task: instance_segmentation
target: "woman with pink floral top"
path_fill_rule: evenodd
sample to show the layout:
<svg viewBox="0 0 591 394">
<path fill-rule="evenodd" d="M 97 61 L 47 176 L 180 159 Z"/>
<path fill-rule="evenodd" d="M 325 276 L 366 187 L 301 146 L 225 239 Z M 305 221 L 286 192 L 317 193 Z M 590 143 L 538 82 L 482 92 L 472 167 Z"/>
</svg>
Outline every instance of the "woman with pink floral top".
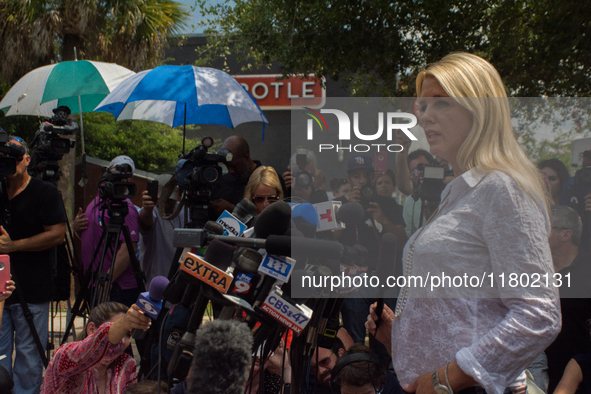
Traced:
<svg viewBox="0 0 591 394">
<path fill-rule="evenodd" d="M 130 343 L 132 330 L 137 329 L 147 330 L 151 324 L 148 316 L 144 315 L 135 304 L 130 309 L 121 304 L 113 302 L 106 302 L 95 307 L 91 312 L 84 333 L 86 337 L 79 341 L 68 343 L 58 348 L 47 368 L 43 384 L 41 390 L 41 394 L 57 393 L 112 394 L 122 394 L 128 386 L 137 382 L 136 369 L 136 362 L 130 355 L 123 353 Z"/>
</svg>

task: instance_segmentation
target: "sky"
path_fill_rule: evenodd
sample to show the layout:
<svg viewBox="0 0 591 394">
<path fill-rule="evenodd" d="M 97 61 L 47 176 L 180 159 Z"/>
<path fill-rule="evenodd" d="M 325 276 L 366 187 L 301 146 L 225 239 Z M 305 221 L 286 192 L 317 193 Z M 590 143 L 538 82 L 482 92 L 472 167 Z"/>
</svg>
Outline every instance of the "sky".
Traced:
<svg viewBox="0 0 591 394">
<path fill-rule="evenodd" d="M 175 0 L 184 5 L 187 11 L 189 11 L 192 15 L 191 19 L 187 27 L 181 32 L 184 34 L 194 34 L 203 33 L 203 28 L 198 26 L 199 21 L 203 20 L 198 10 L 191 10 L 196 8 L 196 0 Z M 224 2 L 224 0 L 207 0 L 207 5 L 212 5 L 219 4 Z"/>
</svg>

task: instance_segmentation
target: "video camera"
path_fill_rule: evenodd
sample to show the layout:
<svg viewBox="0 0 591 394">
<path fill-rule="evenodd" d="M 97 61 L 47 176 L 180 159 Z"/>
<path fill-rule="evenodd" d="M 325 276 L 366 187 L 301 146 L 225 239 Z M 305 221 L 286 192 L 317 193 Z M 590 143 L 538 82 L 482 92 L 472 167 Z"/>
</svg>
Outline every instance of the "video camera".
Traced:
<svg viewBox="0 0 591 394">
<path fill-rule="evenodd" d="M 416 201 L 419 199 L 431 203 L 439 203 L 441 199 L 441 194 L 444 188 L 445 188 L 444 179 L 449 176 L 454 176 L 453 170 L 446 167 L 442 167 L 440 162 L 434 159 L 427 165 L 422 163 L 417 166 L 420 173 L 418 187 L 412 192 L 412 198 Z"/>
<path fill-rule="evenodd" d="M 582 169 L 577 170 L 575 174 L 575 179 L 574 183 L 577 185 L 584 185 L 591 186 L 591 165 L 586 165 L 588 166 L 583 165 Z M 591 150 L 587 150 L 583 152 L 583 158 L 591 159 Z"/>
<path fill-rule="evenodd" d="M 308 166 L 307 154 L 309 150 L 305 147 L 296 147 L 296 162 L 298 169 L 293 171 L 293 175 L 295 180 L 295 185 L 303 189 L 308 189 L 313 183 L 313 175 L 304 169 Z"/>
<path fill-rule="evenodd" d="M 15 174 L 17 162 L 20 162 L 23 158 L 25 154 L 25 147 L 17 145 L 9 142 L 9 134 L 0 127 L 0 177 L 8 176 Z"/>
<path fill-rule="evenodd" d="M 213 144 L 213 139 L 210 137 L 204 137 L 201 144 L 195 148 L 177 162 L 176 171 L 178 186 L 182 189 L 195 192 L 209 196 L 213 185 L 221 179 L 222 174 L 222 170 L 218 163 L 227 163 L 231 161 L 233 156 L 230 150 L 223 148 L 216 152 L 208 152 L 208 150 Z"/>
<path fill-rule="evenodd" d="M 74 135 L 79 129 L 78 124 L 74 121 L 67 118 L 71 111 L 67 106 L 61 106 L 53 110 L 54 116 L 41 124 L 39 129 L 31 146 L 37 152 L 42 153 L 42 156 L 45 156 L 44 160 L 61 160 L 64 154 L 69 153 L 70 149 L 75 146 L 75 142 L 67 138 L 58 137 L 61 135 Z"/>
<path fill-rule="evenodd" d="M 126 164 L 121 165 L 116 165 L 113 170 L 107 170 L 103 175 L 99 181 L 99 187 L 98 185 L 100 199 L 109 200 L 122 201 L 127 198 L 131 199 L 135 197 L 137 190 L 135 183 L 122 181 L 129 178 L 132 176 L 130 165 Z"/>
</svg>

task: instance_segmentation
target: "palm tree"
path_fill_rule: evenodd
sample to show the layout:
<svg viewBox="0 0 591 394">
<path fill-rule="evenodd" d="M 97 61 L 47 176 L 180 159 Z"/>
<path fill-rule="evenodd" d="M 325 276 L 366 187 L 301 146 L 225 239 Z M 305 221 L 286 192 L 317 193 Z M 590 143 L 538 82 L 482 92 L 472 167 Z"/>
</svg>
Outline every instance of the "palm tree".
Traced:
<svg viewBox="0 0 591 394">
<path fill-rule="evenodd" d="M 167 36 L 178 32 L 187 22 L 189 14 L 183 10 L 181 3 L 169 0 L 0 0 L 0 48 L 3 58 L 0 62 L 0 78 L 7 82 L 11 82 L 35 67 L 55 61 L 74 59 L 74 48 L 78 48 L 78 58 L 115 62 L 136 71 L 152 67 L 158 63 L 162 58 Z"/>
</svg>

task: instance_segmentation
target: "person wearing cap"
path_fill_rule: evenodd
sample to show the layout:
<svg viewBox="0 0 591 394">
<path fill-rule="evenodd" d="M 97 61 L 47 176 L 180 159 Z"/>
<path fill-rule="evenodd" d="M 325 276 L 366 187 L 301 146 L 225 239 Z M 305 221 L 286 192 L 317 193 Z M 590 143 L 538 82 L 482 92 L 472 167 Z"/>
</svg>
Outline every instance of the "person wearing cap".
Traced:
<svg viewBox="0 0 591 394">
<path fill-rule="evenodd" d="M 394 234 L 397 238 L 398 250 L 395 266 L 396 274 L 401 273 L 401 252 L 407 239 L 405 229 L 402 208 L 392 197 L 380 196 L 373 189 L 374 195 L 369 201 L 361 201 L 361 188 L 373 184 L 374 170 L 372 159 L 365 155 L 355 155 L 349 159 L 347 167 L 347 178 L 351 187 L 350 198 L 342 197 L 334 199 L 344 204 L 351 203 L 362 203 L 366 211 L 365 222 L 353 225 L 347 224 L 346 228 L 337 236 L 340 242 L 347 246 L 358 244 L 366 248 L 368 252 L 365 260 L 357 263 L 359 267 L 358 272 L 366 271 L 368 275 L 377 268 L 377 261 L 380 247 L 379 242 L 381 235 L 387 232 Z M 364 342 L 366 335 L 366 330 L 364 325 L 366 312 L 375 299 L 368 297 L 347 298 L 342 306 L 343 325 L 355 342 Z M 385 348 L 379 343 L 376 352 L 383 362 L 387 364 L 389 356 Z M 395 300 L 387 300 L 393 307 Z"/>
<path fill-rule="evenodd" d="M 368 218 L 369 224 L 380 233 L 384 233 L 388 232 L 393 234 L 397 237 L 398 243 L 401 247 L 406 241 L 406 234 L 404 230 L 404 221 L 402 215 L 402 208 L 393 198 L 377 195 L 376 189 L 373 189 L 374 196 L 367 203 L 368 208 L 366 210 Z M 362 203 L 361 191 L 362 187 L 372 185 L 375 173 L 372 160 L 369 156 L 363 155 L 357 155 L 350 158 L 348 162 L 347 173 L 347 178 L 351 186 L 351 190 L 348 201 L 345 196 L 339 199 L 342 203 L 351 202 Z"/>
<path fill-rule="evenodd" d="M 114 265 L 112 277 L 112 284 L 109 301 L 119 302 L 129 307 L 136 302 L 140 292 L 133 270 L 124 237 L 122 232 L 119 240 L 120 246 L 114 258 L 109 247 L 106 251 L 103 266 L 103 272 L 109 272 L 114 259 Z M 80 207 L 73 224 L 74 231 L 81 237 L 81 252 L 82 262 L 85 270 L 89 269 L 94 252 L 102 233 L 108 227 L 110 219 L 107 211 L 102 212 L 103 200 L 98 196 L 87 206 L 85 213 Z M 134 205 L 128 198 L 123 201 L 128 205 L 128 213 L 125 218 L 124 225 L 128 227 L 132 244 L 133 250 L 137 252 L 137 244 L 139 240 L 139 215 Z M 122 155 L 113 159 L 105 171 L 127 173 L 129 178 L 121 180 L 124 182 L 132 180 L 136 165 L 130 157 Z M 98 266 L 100 256 L 96 257 L 93 268 Z"/>
<path fill-rule="evenodd" d="M 170 220 L 163 219 L 159 210 L 158 201 L 153 201 L 146 189 L 142 194 L 142 208 L 139 214 L 139 226 L 141 236 L 140 247 L 140 261 L 142 269 L 146 276 L 146 282 L 150 283 L 153 278 L 157 276 L 168 276 L 171 263 L 176 251 L 172 241 L 175 228 L 184 228 L 184 211 L 182 211 L 175 217 Z M 173 183 L 174 189 L 165 203 L 165 216 L 170 216 L 175 210 L 178 204 L 178 187 Z M 163 196 L 163 189 L 170 181 L 172 177 L 170 174 L 161 174 L 154 179 L 158 182 L 158 200 Z"/>
<path fill-rule="evenodd" d="M 581 217 L 583 224 L 583 232 L 581 238 L 580 248 L 587 252 L 591 252 L 591 184 L 580 179 L 577 181 L 576 173 L 575 176 L 570 178 L 563 186 L 560 196 L 560 205 L 566 205 L 576 210 Z M 582 171 L 591 172 L 591 148 L 582 153 L 582 169 L 576 172 Z"/>
<path fill-rule="evenodd" d="M 25 141 L 18 137 L 10 136 L 7 145 L 12 144 L 14 148 L 20 148 L 21 155 L 16 157 L 16 172 L 12 175 L 6 176 L 6 191 L 1 195 L 0 208 L 2 224 L 0 235 L 0 254 L 9 254 L 11 272 L 18 291 L 5 301 L 5 306 L 2 316 L 2 327 L 0 331 L 0 355 L 6 356 L 0 363 L 14 379 L 14 393 L 38 394 L 42 383 L 43 362 L 36 345 L 35 338 L 25 317 L 28 309 L 32 318 L 32 322 L 41 344 L 47 344 L 49 306 L 54 294 L 52 255 L 54 251 L 53 247 L 63 243 L 66 230 L 66 215 L 60 193 L 53 184 L 30 176 L 26 170 L 31 159 Z"/>
</svg>

